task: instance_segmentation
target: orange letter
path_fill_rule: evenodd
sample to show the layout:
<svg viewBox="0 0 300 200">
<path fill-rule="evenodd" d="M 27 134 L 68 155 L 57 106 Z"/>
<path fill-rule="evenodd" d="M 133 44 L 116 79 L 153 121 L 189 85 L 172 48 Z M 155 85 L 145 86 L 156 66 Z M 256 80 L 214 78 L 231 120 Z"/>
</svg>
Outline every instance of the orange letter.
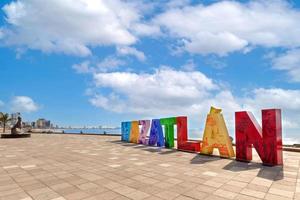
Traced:
<svg viewBox="0 0 300 200">
<path fill-rule="evenodd" d="M 222 114 L 221 113 L 222 109 L 216 109 L 212 106 L 210 112 L 207 116 L 207 118 L 204 132 L 202 146 L 201 153 L 210 155 L 214 152 L 213 151 L 214 148 L 218 148 L 221 157 L 233 157 L 235 156 L 231 140 L 230 140 L 226 125 Z"/>
<path fill-rule="evenodd" d="M 132 143 L 138 143 L 139 133 L 139 121 L 133 121 L 131 122 L 131 126 L 130 141 Z"/>
</svg>

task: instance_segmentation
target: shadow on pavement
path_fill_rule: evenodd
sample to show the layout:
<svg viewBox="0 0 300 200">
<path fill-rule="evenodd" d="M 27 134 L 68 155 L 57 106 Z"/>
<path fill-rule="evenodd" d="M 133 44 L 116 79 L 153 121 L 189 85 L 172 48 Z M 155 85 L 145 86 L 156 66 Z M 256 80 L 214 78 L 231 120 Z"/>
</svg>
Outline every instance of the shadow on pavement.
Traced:
<svg viewBox="0 0 300 200">
<path fill-rule="evenodd" d="M 225 158 L 221 158 L 217 155 L 207 155 L 195 154 L 195 156 L 191 159 L 190 163 L 193 164 L 204 164 L 210 162 L 219 161 L 222 159 L 226 159 L 230 161 L 228 164 L 223 167 L 224 170 L 228 170 L 234 172 L 239 172 L 257 169 L 259 169 L 257 176 L 258 177 L 274 181 L 282 180 L 284 178 L 284 174 L 283 167 L 281 166 L 274 166 L 272 167 L 263 165 L 262 163 L 254 162 L 242 162 L 231 159 Z M 163 155 L 168 155 L 173 153 L 180 152 L 176 149 L 169 149 L 160 147 L 143 145 L 141 144 L 128 143 L 120 141 L 109 141 L 112 143 L 118 144 L 124 146 L 131 147 L 152 153 L 157 153 Z"/>
<path fill-rule="evenodd" d="M 220 160 L 220 157 L 214 156 L 210 156 L 206 155 L 196 154 L 197 155 L 193 158 L 192 159 L 190 162 L 192 164 L 204 164 L 208 162 L 211 162 L 215 161 Z"/>
<path fill-rule="evenodd" d="M 253 162 L 242 162 L 234 160 L 231 161 L 231 162 L 224 167 L 223 168 L 223 169 L 228 170 L 234 172 L 249 171 L 247 170 L 259 169 L 257 176 L 258 177 L 274 181 L 282 180 L 284 177 L 283 166 L 276 166 L 270 167 L 272 166 L 266 166 L 261 163 Z"/>
<path fill-rule="evenodd" d="M 164 147 L 151 146 L 147 145 L 131 143 L 129 143 L 122 141 L 116 140 L 114 141 L 109 141 L 110 143 L 119 144 L 123 146 L 136 148 L 137 149 L 141 149 L 141 150 L 153 153 L 158 153 L 162 155 L 166 155 L 178 152 L 178 150 L 176 149 L 168 149 Z"/>
</svg>

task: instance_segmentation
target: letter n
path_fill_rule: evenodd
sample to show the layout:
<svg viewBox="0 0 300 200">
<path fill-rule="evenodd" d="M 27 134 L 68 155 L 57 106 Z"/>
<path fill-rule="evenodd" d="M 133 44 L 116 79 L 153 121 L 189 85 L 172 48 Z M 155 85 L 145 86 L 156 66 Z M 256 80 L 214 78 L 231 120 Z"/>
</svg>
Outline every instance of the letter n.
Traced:
<svg viewBox="0 0 300 200">
<path fill-rule="evenodd" d="M 236 159 L 240 161 L 248 161 L 252 160 L 252 145 L 256 150 L 259 156 L 263 162 L 263 164 L 272 166 L 277 165 L 283 165 L 282 154 L 282 137 L 281 114 L 281 109 L 268 109 L 266 110 L 262 110 L 262 129 L 259 125 L 252 114 L 253 113 L 247 112 L 235 112 L 236 128 Z"/>
<path fill-rule="evenodd" d="M 200 152 L 200 141 L 188 141 L 187 128 L 187 118 L 186 116 L 176 117 L 177 125 L 177 148 L 178 150 L 196 152 Z"/>
<path fill-rule="evenodd" d="M 130 138 L 131 124 L 131 122 L 122 122 L 121 125 L 121 136 L 122 134 L 121 140 L 124 141 L 129 142 Z"/>
</svg>

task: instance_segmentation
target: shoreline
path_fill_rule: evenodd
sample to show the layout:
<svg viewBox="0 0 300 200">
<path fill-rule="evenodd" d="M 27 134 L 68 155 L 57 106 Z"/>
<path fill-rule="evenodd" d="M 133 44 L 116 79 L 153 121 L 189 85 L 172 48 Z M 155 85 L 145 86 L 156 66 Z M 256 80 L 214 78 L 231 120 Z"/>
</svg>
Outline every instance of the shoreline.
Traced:
<svg viewBox="0 0 300 200">
<path fill-rule="evenodd" d="M 53 134 L 70 135 L 83 135 L 96 136 L 94 135 L 101 136 L 116 136 L 121 137 L 121 134 L 114 134 L 106 133 L 108 134 L 90 133 L 81 133 L 83 134 L 77 133 L 69 133 L 53 132 L 49 133 L 45 132 L 31 132 L 31 134 Z M 299 144 L 289 145 L 284 145 L 283 143 L 282 147 L 283 151 L 300 152 L 300 148 Z M 200 141 L 202 140 L 190 139 L 188 140 L 193 141 Z M 175 141 L 178 141 L 176 140 L 178 139 L 174 138 Z M 233 145 L 234 146 L 235 146 L 234 142 Z"/>
</svg>

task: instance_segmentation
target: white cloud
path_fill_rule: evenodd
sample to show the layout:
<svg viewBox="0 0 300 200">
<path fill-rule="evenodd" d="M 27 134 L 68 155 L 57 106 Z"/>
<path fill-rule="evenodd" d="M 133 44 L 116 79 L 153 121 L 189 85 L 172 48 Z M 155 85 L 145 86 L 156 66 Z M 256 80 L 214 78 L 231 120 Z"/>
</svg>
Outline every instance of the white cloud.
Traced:
<svg viewBox="0 0 300 200">
<path fill-rule="evenodd" d="M 166 5 L 167 8 L 176 8 L 186 6 L 189 4 L 190 4 L 191 1 L 189 0 L 173 0 L 169 1 Z"/>
<path fill-rule="evenodd" d="M 136 43 L 143 36 L 151 37 L 156 36 L 163 36 L 162 32 L 177 39 L 181 45 L 177 50 L 182 49 L 194 54 L 215 54 L 223 56 L 236 51 L 247 52 L 257 46 L 294 48 L 300 46 L 300 12 L 285 0 L 267 1 L 260 0 L 243 3 L 235 1 L 218 1 L 209 5 L 197 4 L 191 4 L 189 0 L 178 0 L 161 3 L 144 3 L 147 1 L 137 1 L 115 0 L 106 1 L 102 0 L 52 0 L 48 2 L 32 0 L 17 0 L 5 5 L 3 9 L 6 16 L 7 25 L 0 28 L 1 42 L 7 45 L 40 50 L 44 52 L 54 52 L 85 56 L 93 54 L 90 49 L 97 46 L 110 45 L 122 46 L 120 51 L 127 55 L 134 55 L 140 60 L 144 60 L 146 55 L 130 46 Z M 155 7 L 166 11 L 159 13 L 155 13 Z"/>
<path fill-rule="evenodd" d="M 78 64 L 74 64 L 72 67 L 77 73 L 84 74 L 102 72 L 107 72 L 115 70 L 122 66 L 126 64 L 126 62 L 120 59 L 113 56 L 109 56 L 98 62 L 92 62 L 87 60 L 82 62 Z"/>
<path fill-rule="evenodd" d="M 162 112 L 176 109 L 182 109 L 183 105 L 189 104 L 202 99 L 208 95 L 210 91 L 216 90 L 218 87 L 213 81 L 200 72 L 189 72 L 177 71 L 167 68 L 157 69 L 153 74 L 144 73 L 146 74 L 139 74 L 127 72 L 99 73 L 95 74 L 94 77 L 95 83 L 97 87 L 104 87 L 111 88 L 117 94 L 126 96 L 129 104 L 131 104 L 123 108 L 130 112 L 143 113 L 147 110 L 148 113 L 152 112 L 155 113 Z M 166 108 L 162 109 L 163 104 Z"/>
<path fill-rule="evenodd" d="M 296 144 L 300 144 L 300 142 L 299 138 L 295 137 L 296 138 L 287 137 L 283 136 L 283 144 L 287 144 L 291 145 Z"/>
<path fill-rule="evenodd" d="M 245 95 L 238 96 L 234 96 L 230 89 L 225 87 L 220 83 L 214 81 L 198 71 L 187 72 L 183 71 L 179 71 L 169 68 L 161 68 L 152 73 L 142 73 L 140 74 L 127 72 L 95 73 L 94 76 L 95 86 L 100 89 L 99 93 L 92 95 L 90 101 L 94 106 L 117 113 L 130 113 L 142 118 L 147 117 L 151 118 L 160 117 L 185 115 L 189 116 L 189 123 L 195 128 L 202 130 L 204 127 L 206 115 L 209 111 L 210 106 L 221 107 L 231 135 L 234 135 L 234 112 L 243 110 L 252 111 L 260 124 L 261 122 L 261 109 L 278 108 L 282 109 L 283 133 L 290 137 L 297 136 L 300 125 L 300 113 L 296 111 L 300 110 L 300 90 L 286 90 L 279 88 L 260 88 L 248 91 Z M 102 94 L 101 90 L 108 87 L 112 92 L 108 95 Z"/>
<path fill-rule="evenodd" d="M 278 108 L 282 109 L 282 114 L 283 134 L 290 137 L 295 136 L 293 137 L 298 137 L 298 132 L 300 128 L 300 113 L 298 112 L 300 109 L 300 90 L 286 90 L 279 88 L 275 88 L 267 89 L 263 88 L 253 89 L 249 95 L 244 98 L 241 102 L 243 109 L 252 111 L 259 120 L 261 119 L 261 113 L 260 111 L 263 107 L 264 109 L 271 108 Z"/>
<path fill-rule="evenodd" d="M 96 70 L 98 71 L 105 72 L 110 71 L 115 69 L 119 69 L 117 68 L 126 64 L 126 62 L 120 59 L 116 58 L 112 56 L 108 56 L 110 57 L 107 57 L 100 62 L 99 61 L 96 65 Z"/>
<path fill-rule="evenodd" d="M 90 103 L 95 106 L 107 110 L 119 113 L 123 111 L 124 111 L 124 107 L 126 106 L 125 102 L 122 102 L 122 101 L 118 96 L 113 93 L 112 93 L 106 97 L 102 95 L 96 95 L 92 98 L 90 99 Z"/>
<path fill-rule="evenodd" d="M 216 56 L 211 56 L 213 57 L 209 57 L 205 59 L 205 64 L 206 64 L 211 67 L 217 69 L 222 69 L 226 67 L 227 67 L 227 66 L 226 62 L 220 59 L 220 57 L 217 58 Z"/>
<path fill-rule="evenodd" d="M 274 69 L 280 70 L 287 71 L 288 74 L 290 78 L 290 81 L 296 82 L 300 82 L 300 49 L 292 49 L 294 50 L 290 50 L 283 54 L 279 55 L 273 55 L 271 59 L 272 59 L 272 64 Z"/>
<path fill-rule="evenodd" d="M 254 97 L 253 98 L 249 98 L 244 101 L 245 105 L 249 107 L 250 109 L 252 108 L 272 106 L 273 107 L 285 108 L 285 110 L 292 111 L 294 111 L 300 109 L 300 90 L 286 90 L 278 88 L 267 89 L 263 88 L 258 88 L 260 89 L 256 89 L 250 94 Z"/>
<path fill-rule="evenodd" d="M 160 32 L 160 27 L 151 23 L 145 24 L 147 23 L 141 23 L 133 25 L 132 29 L 133 33 L 137 36 L 148 36 L 154 38 L 162 35 L 161 30 Z"/>
<path fill-rule="evenodd" d="M 231 109 L 239 109 L 239 105 L 235 103 L 232 95 L 229 91 L 219 92 L 222 86 L 219 85 L 202 73 L 197 71 L 188 72 L 182 71 L 177 71 L 173 69 L 164 67 L 157 70 L 153 73 L 144 73 L 140 74 L 127 72 L 98 73 L 94 74 L 95 87 L 102 88 L 108 88 L 112 90 L 111 95 L 97 94 L 90 99 L 92 104 L 100 108 L 120 113 L 133 113 L 140 116 L 146 116 L 157 117 L 177 115 L 187 115 L 192 117 L 200 126 L 199 119 L 203 120 L 209 110 L 211 105 L 220 106 L 224 106 Z"/>
<path fill-rule="evenodd" d="M 86 73 L 90 73 L 94 71 L 90 68 L 90 62 L 88 61 L 83 61 L 82 63 L 78 64 L 74 64 L 72 67 L 76 72 L 82 74 Z"/>
<path fill-rule="evenodd" d="M 145 35 L 149 32 L 153 32 L 151 26 L 142 22 L 143 17 L 140 13 L 140 4 L 134 1 L 130 2 L 121 0 L 112 0 L 108 1 L 100 0 L 55 0 L 47 1 L 25 0 L 17 0 L 5 5 L 3 8 L 8 25 L 4 28 L 4 37 L 3 41 L 8 45 L 24 46 L 30 49 L 37 49 L 46 52 L 56 52 L 84 56 L 91 55 L 90 47 L 106 45 L 130 45 L 135 43 L 138 39 L 132 32 L 140 33 Z"/>
<path fill-rule="evenodd" d="M 28 113 L 37 111 L 39 108 L 39 107 L 30 97 L 26 96 L 16 96 L 12 99 L 11 106 L 11 110 L 14 112 L 26 112 Z"/>
<path fill-rule="evenodd" d="M 199 4 L 195 5 L 187 5 L 180 8 L 172 8 L 157 16 L 153 21 L 160 26 L 173 37 L 183 42 L 183 48 L 188 52 L 200 54 L 216 54 L 222 56 L 235 51 L 241 51 L 246 52 L 256 46 L 260 46 L 268 48 L 273 47 L 282 47 L 291 48 L 300 46 L 300 11 L 294 8 L 286 1 L 277 0 L 275 1 L 265 1 L 260 0 L 247 3 L 240 3 L 236 1 L 222 1 L 206 5 Z"/>
<path fill-rule="evenodd" d="M 196 67 L 196 65 L 192 59 L 191 59 L 189 60 L 185 63 L 185 64 L 181 66 L 181 70 L 182 69 L 186 71 L 194 71 Z"/>
<path fill-rule="evenodd" d="M 0 27 L 0 39 L 4 37 L 3 29 Z"/>
<path fill-rule="evenodd" d="M 120 55 L 130 55 L 135 56 L 138 60 L 143 61 L 147 60 L 146 59 L 146 58 L 145 54 L 141 51 L 140 51 L 133 47 L 123 46 L 121 47 L 117 47 L 117 53 Z"/>
</svg>

